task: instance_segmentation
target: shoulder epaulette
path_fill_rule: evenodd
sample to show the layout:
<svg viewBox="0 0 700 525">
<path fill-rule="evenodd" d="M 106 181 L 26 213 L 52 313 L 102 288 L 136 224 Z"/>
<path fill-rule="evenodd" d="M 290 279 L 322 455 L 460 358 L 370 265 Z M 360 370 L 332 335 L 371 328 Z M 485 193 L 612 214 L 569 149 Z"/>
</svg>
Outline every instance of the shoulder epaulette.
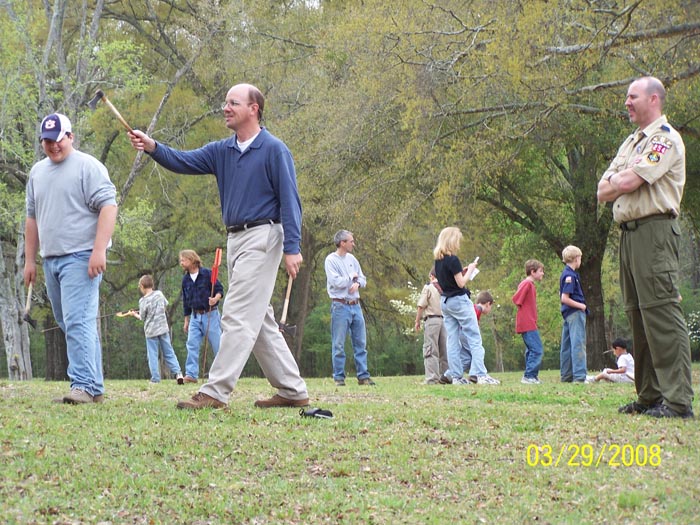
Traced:
<svg viewBox="0 0 700 525">
<path fill-rule="evenodd" d="M 668 126 L 664 124 L 664 125 L 661 126 L 661 130 L 668 132 L 670 132 L 671 131 L 669 126 Z"/>
</svg>

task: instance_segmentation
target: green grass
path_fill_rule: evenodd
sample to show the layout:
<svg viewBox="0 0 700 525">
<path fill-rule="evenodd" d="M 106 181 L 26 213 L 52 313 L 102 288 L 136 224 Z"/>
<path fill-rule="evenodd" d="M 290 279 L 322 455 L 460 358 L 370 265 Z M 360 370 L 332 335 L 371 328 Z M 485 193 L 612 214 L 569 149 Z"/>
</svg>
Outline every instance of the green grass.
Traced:
<svg viewBox="0 0 700 525">
<path fill-rule="evenodd" d="M 520 373 L 495 374 L 504 382 L 499 386 L 425 386 L 419 377 L 376 377 L 377 387 L 360 387 L 353 381 L 337 389 L 331 379 L 308 379 L 312 405 L 333 410 L 333 420 L 301 418 L 295 409 L 255 409 L 252 401 L 274 393 L 264 379 L 241 379 L 227 411 L 179 411 L 175 401 L 189 397 L 197 387 L 176 385 L 174 381 L 151 386 L 145 381 L 109 381 L 104 405 L 75 406 L 52 404 L 50 398 L 67 393 L 67 383 L 0 381 L 0 521 L 7 523 L 95 524 L 228 523 L 262 524 L 371 523 L 697 523 L 700 420 L 683 421 L 619 415 L 616 407 L 633 399 L 633 386 L 609 384 L 577 385 L 558 383 L 558 372 L 543 372 L 544 385 L 520 385 Z M 638 464 L 654 445 L 659 447 L 652 466 Z M 625 447 L 627 457 L 618 456 L 619 467 L 610 465 L 615 447 Z M 545 454 L 547 445 L 552 450 L 550 467 Z M 629 450 L 638 451 L 638 458 L 630 459 Z M 694 385 L 698 385 L 698 369 L 694 368 Z"/>
</svg>

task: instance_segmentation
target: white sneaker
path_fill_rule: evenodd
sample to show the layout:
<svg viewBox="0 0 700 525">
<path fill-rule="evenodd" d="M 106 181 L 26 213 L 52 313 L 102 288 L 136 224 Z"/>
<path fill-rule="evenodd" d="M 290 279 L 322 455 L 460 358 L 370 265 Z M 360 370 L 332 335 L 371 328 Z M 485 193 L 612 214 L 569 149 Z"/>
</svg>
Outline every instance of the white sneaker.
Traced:
<svg viewBox="0 0 700 525">
<path fill-rule="evenodd" d="M 482 385 L 483 384 L 495 385 L 499 385 L 500 381 L 492 377 L 487 374 L 487 375 L 482 376 L 478 376 L 477 383 L 478 384 Z"/>
<path fill-rule="evenodd" d="M 520 380 L 522 384 L 540 384 L 542 383 L 538 378 L 524 377 Z"/>
<path fill-rule="evenodd" d="M 469 385 L 470 383 L 468 380 L 463 377 L 459 377 L 461 378 L 453 378 L 452 381 L 452 385 Z"/>
<path fill-rule="evenodd" d="M 587 384 L 595 383 L 595 376 L 589 375 L 587 375 L 585 381 L 583 381 Z"/>
</svg>

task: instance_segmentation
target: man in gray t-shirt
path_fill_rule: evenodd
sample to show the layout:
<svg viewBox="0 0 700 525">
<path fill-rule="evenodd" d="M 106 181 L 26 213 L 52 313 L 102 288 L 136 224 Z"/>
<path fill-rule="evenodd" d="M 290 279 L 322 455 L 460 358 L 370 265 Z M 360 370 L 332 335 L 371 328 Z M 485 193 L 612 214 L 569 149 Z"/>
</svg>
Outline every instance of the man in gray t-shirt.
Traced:
<svg viewBox="0 0 700 525">
<path fill-rule="evenodd" d="M 66 335 L 68 363 L 68 374 L 71 384 L 71 392 L 58 401 L 72 404 L 102 402 L 104 390 L 101 347 L 97 331 L 97 318 L 101 277 L 106 268 L 106 251 L 110 245 L 117 214 L 116 189 L 110 180 L 105 166 L 93 157 L 74 149 L 71 123 L 65 115 L 54 113 L 44 118 L 41 125 L 41 142 L 46 158 L 36 163 L 31 170 L 26 191 L 25 253 L 24 285 L 36 282 L 36 261 L 38 252 L 42 256 L 47 291 L 56 321 Z"/>
</svg>

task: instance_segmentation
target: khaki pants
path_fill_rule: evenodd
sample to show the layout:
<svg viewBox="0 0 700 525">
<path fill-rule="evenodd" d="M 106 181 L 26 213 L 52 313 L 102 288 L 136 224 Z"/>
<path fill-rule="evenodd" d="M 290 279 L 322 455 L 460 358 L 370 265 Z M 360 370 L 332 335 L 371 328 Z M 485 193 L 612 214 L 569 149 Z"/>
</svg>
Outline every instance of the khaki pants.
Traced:
<svg viewBox="0 0 700 525">
<path fill-rule="evenodd" d="M 423 351 L 426 383 L 437 383 L 441 375 L 447 371 L 448 367 L 446 346 L 447 334 L 442 318 L 435 317 L 426 319 L 424 323 L 424 338 Z"/>
<path fill-rule="evenodd" d="M 625 308 L 633 332 L 633 351 L 635 362 L 635 382 L 639 404 L 650 405 L 661 402 L 677 411 L 684 412 L 690 408 L 693 397 L 691 381 L 691 363 L 688 331 L 679 301 L 678 282 L 680 230 L 677 220 L 664 217 L 638 220 L 633 229 L 623 230 L 620 245 L 620 279 Z"/>
<path fill-rule="evenodd" d="M 288 399 L 297 400 L 309 398 L 305 382 L 301 377 L 298 366 L 277 324 L 270 302 L 283 250 L 283 232 L 281 224 L 260 226 L 228 235 L 227 248 L 227 258 L 229 285 L 222 312 L 221 323 L 222 332 L 219 350 L 210 369 L 208 382 L 201 387 L 200 391 L 223 402 L 227 403 L 249 357 L 252 352 L 271 385 L 278 389 L 278 394 Z"/>
</svg>

